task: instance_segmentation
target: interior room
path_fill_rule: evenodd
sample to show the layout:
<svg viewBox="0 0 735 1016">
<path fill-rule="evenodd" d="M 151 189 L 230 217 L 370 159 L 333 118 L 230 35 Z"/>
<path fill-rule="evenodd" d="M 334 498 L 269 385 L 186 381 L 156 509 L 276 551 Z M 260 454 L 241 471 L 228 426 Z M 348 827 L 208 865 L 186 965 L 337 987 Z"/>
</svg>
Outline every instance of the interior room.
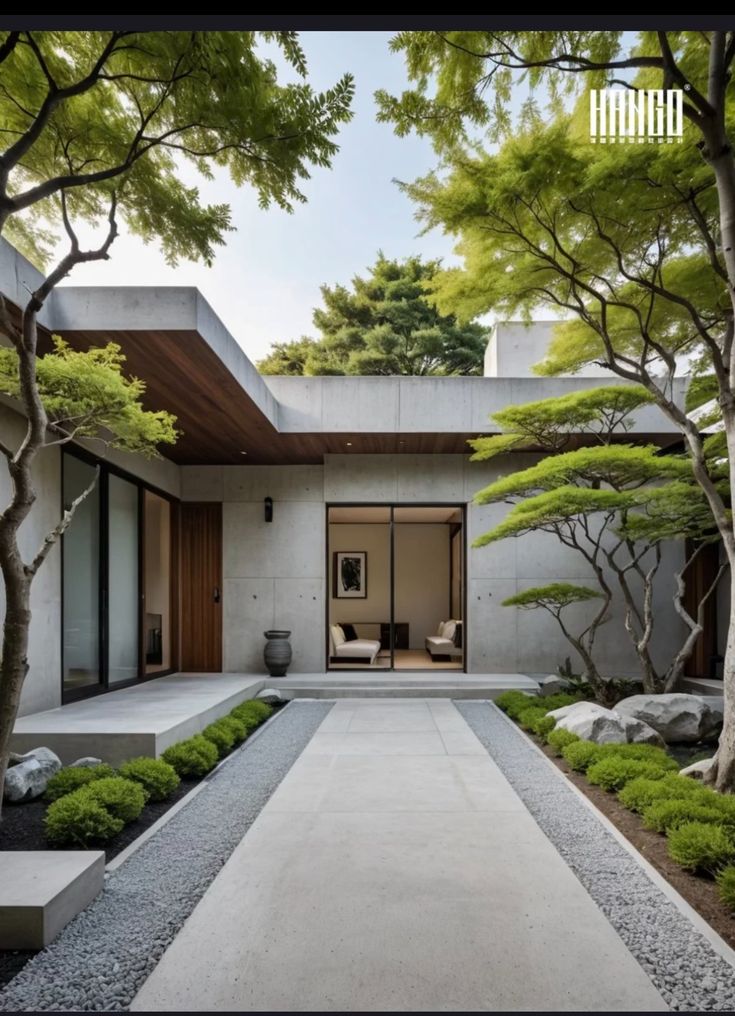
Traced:
<svg viewBox="0 0 735 1016">
<path fill-rule="evenodd" d="M 400 506 L 332 506 L 328 510 L 328 562 L 330 587 L 327 640 L 330 669 L 463 670 L 465 635 L 463 628 L 463 515 L 461 507 L 442 505 Z"/>
</svg>

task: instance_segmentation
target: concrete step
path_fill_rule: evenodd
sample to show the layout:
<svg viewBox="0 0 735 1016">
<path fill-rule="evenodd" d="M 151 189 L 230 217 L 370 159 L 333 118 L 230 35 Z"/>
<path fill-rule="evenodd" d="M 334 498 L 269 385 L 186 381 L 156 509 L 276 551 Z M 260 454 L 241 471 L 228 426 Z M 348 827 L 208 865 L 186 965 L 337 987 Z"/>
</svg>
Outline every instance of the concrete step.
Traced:
<svg viewBox="0 0 735 1016">
<path fill-rule="evenodd" d="M 50 943 L 69 921 L 85 908 L 104 888 L 105 852 L 80 850 L 66 851 L 55 850 L 51 851 L 0 851 L 0 949 L 41 949 Z"/>
<path fill-rule="evenodd" d="M 442 679 L 433 675 L 407 678 L 394 675 L 369 679 L 362 675 L 324 677 L 316 675 L 310 680 L 306 676 L 273 680 L 273 685 L 286 698 L 312 698 L 325 699 L 348 698 L 425 698 L 430 697 L 456 699 L 494 699 L 504 691 L 517 689 L 535 693 L 538 689 L 537 683 L 524 675 L 463 676 L 452 679 L 444 675 Z"/>
</svg>

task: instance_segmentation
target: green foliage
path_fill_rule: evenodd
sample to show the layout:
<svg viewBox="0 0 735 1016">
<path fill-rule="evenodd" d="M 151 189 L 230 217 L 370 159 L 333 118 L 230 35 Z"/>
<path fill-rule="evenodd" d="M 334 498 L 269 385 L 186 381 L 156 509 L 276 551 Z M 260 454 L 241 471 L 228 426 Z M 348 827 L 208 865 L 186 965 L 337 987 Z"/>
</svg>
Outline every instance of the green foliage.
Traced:
<svg viewBox="0 0 735 1016">
<path fill-rule="evenodd" d="M 31 216 L 13 215 L 9 221 L 8 238 L 34 260 L 44 260 L 54 242 L 49 230 L 61 221 L 58 194 L 63 181 L 69 215 L 91 221 L 106 213 L 111 187 L 117 190 L 118 211 L 132 232 L 147 240 L 157 238 L 170 264 L 183 257 L 210 263 L 232 226 L 229 206 L 204 204 L 198 187 L 184 183 L 186 167 L 211 180 L 217 168 L 227 170 L 235 185 L 251 185 L 262 208 L 272 203 L 287 210 L 306 199 L 300 188 L 313 166 L 328 167 L 338 149 L 333 138 L 349 118 L 354 81 L 346 74 L 333 86 L 317 94 L 308 84 L 305 57 L 294 32 L 168 31 L 121 32 L 97 31 L 37 31 L 31 39 L 22 32 L 3 63 L 0 120 L 10 139 L 41 128 L 18 162 L 9 163 L 9 191 L 21 208 L 30 203 Z M 279 84 L 276 64 L 261 47 L 264 42 L 277 47 L 293 82 Z M 0 32 L 0 44 L 10 41 L 9 32 Z"/>
<path fill-rule="evenodd" d="M 531 731 L 540 737 L 544 737 L 555 728 L 556 722 L 553 717 L 547 715 L 543 715 L 532 724 Z"/>
<path fill-rule="evenodd" d="M 526 710 L 530 708 L 536 709 L 540 708 L 540 701 L 539 697 L 535 695 L 531 696 L 521 692 L 518 697 L 511 701 L 507 701 L 504 710 L 511 719 L 518 721 L 522 713 Z"/>
<path fill-rule="evenodd" d="M 111 841 L 125 826 L 124 820 L 112 814 L 104 805 L 87 794 L 86 787 L 66 795 L 53 802 L 47 810 L 44 820 L 45 835 L 50 844 L 56 847 L 69 847 L 85 849 L 96 844 L 101 844 Z"/>
<path fill-rule="evenodd" d="M 587 767 L 586 776 L 590 783 L 597 785 L 608 791 L 618 791 L 629 781 L 638 777 L 644 777 L 650 779 L 655 779 L 663 777 L 667 770 L 653 762 L 649 762 L 633 758 L 627 758 L 609 754 L 595 761 Z"/>
<path fill-rule="evenodd" d="M 142 785 L 151 801 L 162 801 L 169 797 L 178 787 L 180 780 L 173 766 L 162 759 L 157 759 L 146 757 L 140 757 L 125 762 L 119 769 L 119 775 Z"/>
<path fill-rule="evenodd" d="M 243 720 L 231 715 L 222 717 L 218 722 L 231 731 L 234 737 L 234 742 L 236 745 L 242 743 L 247 737 L 249 732 L 247 723 Z"/>
<path fill-rule="evenodd" d="M 528 707 L 529 701 L 534 701 L 535 697 L 531 697 L 524 692 L 517 690 L 509 690 L 500 694 L 494 701 L 496 706 L 506 713 L 510 714 L 510 709 L 515 706 Z"/>
<path fill-rule="evenodd" d="M 204 728 L 202 732 L 202 736 L 213 743 L 216 747 L 221 758 L 229 753 L 235 745 L 236 737 L 234 730 L 220 719 Z"/>
<path fill-rule="evenodd" d="M 735 910 L 735 866 L 729 865 L 719 870 L 716 876 L 716 880 L 721 901 L 728 907 Z"/>
<path fill-rule="evenodd" d="M 74 350 L 60 338 L 54 336 L 54 351 L 39 357 L 37 361 L 38 389 L 50 422 L 78 438 L 99 436 L 102 429 L 107 445 L 133 453 L 155 456 L 159 445 L 176 443 L 175 417 L 165 411 L 146 411 L 142 404 L 146 385 L 141 379 L 126 377 L 123 373 L 125 358 L 118 345 L 111 343 L 104 347 L 80 351 Z M 17 354 L 14 348 L 0 348 L 0 392 L 15 399 L 20 397 Z"/>
<path fill-rule="evenodd" d="M 560 692 L 550 695 L 542 697 L 542 701 L 548 712 L 570 705 L 583 700 L 584 696 L 580 693 L 576 692 Z"/>
<path fill-rule="evenodd" d="M 723 825 L 723 815 L 719 809 L 698 803 L 695 798 L 660 800 L 649 805 L 643 812 L 643 822 L 646 827 L 661 833 L 677 828 L 685 823 L 693 822 Z"/>
<path fill-rule="evenodd" d="M 555 582 L 542 587 L 531 587 L 503 600 L 501 605 L 532 609 L 541 607 L 557 611 L 574 603 L 583 602 L 600 597 L 600 593 L 588 587 L 564 582 Z"/>
<path fill-rule="evenodd" d="M 578 739 L 576 742 L 571 742 L 563 748 L 561 753 L 563 757 L 573 770 L 585 773 L 586 769 L 604 755 L 603 746 L 590 741 Z"/>
<path fill-rule="evenodd" d="M 216 746 L 206 738 L 199 734 L 171 746 L 164 751 L 162 756 L 164 760 L 171 765 L 182 779 L 201 777 L 213 769 L 218 760 L 218 751 Z"/>
<path fill-rule="evenodd" d="M 694 781 L 676 775 L 670 774 L 662 779 L 653 780 L 643 777 L 637 777 L 626 784 L 618 794 L 618 799 L 623 806 L 634 812 L 642 813 L 656 802 L 678 800 L 684 800 L 696 798 L 698 788 Z"/>
<path fill-rule="evenodd" d="M 472 459 L 476 461 L 492 458 L 499 453 L 523 445 L 542 448 L 556 452 L 563 449 L 573 434 L 589 431 L 604 440 L 617 430 L 627 430 L 633 424 L 629 417 L 633 411 L 652 401 L 652 395 L 639 385 L 610 385 L 519 405 L 510 406 L 492 415 L 492 419 L 502 427 L 504 434 L 474 439 L 469 442 L 474 451 Z"/>
<path fill-rule="evenodd" d="M 113 776 L 115 772 L 109 765 L 102 764 L 91 767 L 65 767 L 51 777 L 48 782 L 44 797 L 48 801 L 53 802 L 96 780 Z"/>
<path fill-rule="evenodd" d="M 556 755 L 561 756 L 566 747 L 580 741 L 580 738 L 575 734 L 562 728 L 556 728 L 546 735 L 546 742 L 553 748 Z"/>
<path fill-rule="evenodd" d="M 253 699 L 247 700 L 236 707 L 231 711 L 230 715 L 246 723 L 249 729 L 253 729 L 269 718 L 273 712 L 273 707 L 269 705 L 261 700 Z"/>
<path fill-rule="evenodd" d="M 84 795 L 103 807 L 111 814 L 126 824 L 135 820 L 141 813 L 148 797 L 148 792 L 141 784 L 120 776 L 114 776 L 95 781 L 75 792 L 79 795 Z"/>
<path fill-rule="evenodd" d="M 735 844 L 730 833 L 721 826 L 697 822 L 683 823 L 668 833 L 668 851 L 673 860 L 680 864 L 688 870 L 712 875 L 735 860 Z"/>
<path fill-rule="evenodd" d="M 540 721 L 546 719 L 546 710 L 544 706 L 532 705 L 518 713 L 516 720 L 522 728 L 527 731 L 531 731 L 535 729 L 535 724 Z"/>
<path fill-rule="evenodd" d="M 263 374 L 352 375 L 415 375 L 478 374 L 481 370 L 487 337 L 485 329 L 475 324 L 458 324 L 453 315 L 441 315 L 426 298 L 425 284 L 439 270 L 439 262 L 410 257 L 402 260 L 388 259 L 381 253 L 366 277 L 355 276 L 351 290 L 341 285 L 321 288 L 324 307 L 314 311 L 313 321 L 321 336 L 316 340 L 303 337 L 293 342 L 277 344 L 268 356 L 257 364 Z"/>
</svg>

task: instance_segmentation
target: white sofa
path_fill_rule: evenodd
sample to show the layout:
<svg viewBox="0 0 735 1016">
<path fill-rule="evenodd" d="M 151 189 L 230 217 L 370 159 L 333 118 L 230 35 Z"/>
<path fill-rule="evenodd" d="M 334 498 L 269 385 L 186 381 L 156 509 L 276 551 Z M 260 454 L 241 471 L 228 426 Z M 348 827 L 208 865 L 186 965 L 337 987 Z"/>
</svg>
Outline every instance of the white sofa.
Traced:
<svg viewBox="0 0 735 1016">
<path fill-rule="evenodd" d="M 340 625 L 331 625 L 329 630 L 330 638 L 330 655 L 332 659 L 354 659 L 365 660 L 372 666 L 381 647 L 380 642 L 376 640 L 362 639 L 347 640 L 344 631 Z"/>
<path fill-rule="evenodd" d="M 458 649 L 454 641 L 458 622 L 451 619 L 449 620 L 440 622 L 436 633 L 425 638 L 425 648 L 433 658 L 440 656 L 461 656 L 461 649 Z"/>
</svg>

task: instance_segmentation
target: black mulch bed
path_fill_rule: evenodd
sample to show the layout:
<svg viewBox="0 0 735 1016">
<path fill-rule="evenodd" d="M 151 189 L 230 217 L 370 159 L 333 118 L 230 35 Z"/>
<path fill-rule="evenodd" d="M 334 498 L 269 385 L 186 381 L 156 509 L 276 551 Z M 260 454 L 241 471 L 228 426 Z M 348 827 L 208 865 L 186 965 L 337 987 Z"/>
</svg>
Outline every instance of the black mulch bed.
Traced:
<svg viewBox="0 0 735 1016">
<path fill-rule="evenodd" d="M 46 841 L 43 822 L 48 803 L 40 799 L 22 804 L 4 804 L 0 821 L 0 851 L 25 850 L 46 850 L 53 849 Z M 201 778 L 182 780 L 175 792 L 163 802 L 149 802 L 137 820 L 129 824 L 109 843 L 98 848 L 105 850 L 106 864 L 119 854 L 199 783 L 206 779 L 210 774 Z M 7 984 L 25 965 L 36 952 L 27 950 L 0 950 L 0 988 Z"/>
<path fill-rule="evenodd" d="M 47 805 L 42 799 L 26 803 L 15 805 L 5 803 L 0 822 L 0 851 L 21 850 L 45 850 L 52 849 L 45 839 L 43 821 Z M 112 842 L 104 847 L 107 863 L 137 838 L 201 780 L 182 780 L 176 791 L 163 802 L 153 802 L 146 805 L 139 818 L 125 827 Z M 31 950 L 0 950 L 0 988 L 10 982 L 36 952 Z"/>
</svg>

